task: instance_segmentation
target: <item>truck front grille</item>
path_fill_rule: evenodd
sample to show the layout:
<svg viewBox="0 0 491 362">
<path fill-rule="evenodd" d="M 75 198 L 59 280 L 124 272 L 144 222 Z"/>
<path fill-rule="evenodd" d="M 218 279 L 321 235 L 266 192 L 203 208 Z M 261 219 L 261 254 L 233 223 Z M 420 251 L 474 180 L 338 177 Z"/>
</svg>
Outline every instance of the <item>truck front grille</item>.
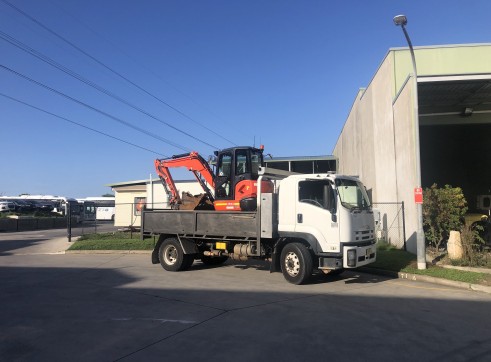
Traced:
<svg viewBox="0 0 491 362">
<path fill-rule="evenodd" d="M 374 231 L 372 230 L 366 230 L 362 231 L 356 231 L 355 234 L 355 240 L 358 241 L 364 241 L 373 240 L 374 238 Z"/>
</svg>

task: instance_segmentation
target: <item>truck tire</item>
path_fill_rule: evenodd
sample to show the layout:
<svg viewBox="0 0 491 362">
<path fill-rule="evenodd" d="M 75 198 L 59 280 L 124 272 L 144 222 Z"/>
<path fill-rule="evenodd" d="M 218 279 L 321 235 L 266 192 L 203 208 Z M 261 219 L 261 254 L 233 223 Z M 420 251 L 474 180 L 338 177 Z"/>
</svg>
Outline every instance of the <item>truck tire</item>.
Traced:
<svg viewBox="0 0 491 362">
<path fill-rule="evenodd" d="M 194 256 L 190 254 L 189 255 L 185 254 L 179 242 L 176 238 L 166 238 L 162 243 L 159 249 L 159 260 L 161 265 L 165 270 L 170 271 L 180 271 L 184 270 L 189 269 L 192 264 L 194 260 Z"/>
<path fill-rule="evenodd" d="M 305 245 L 298 243 L 288 243 L 283 249 L 281 253 L 281 268 L 284 278 L 290 283 L 298 285 L 307 282 L 311 277 L 313 270 L 313 260 L 312 255 Z"/>
</svg>

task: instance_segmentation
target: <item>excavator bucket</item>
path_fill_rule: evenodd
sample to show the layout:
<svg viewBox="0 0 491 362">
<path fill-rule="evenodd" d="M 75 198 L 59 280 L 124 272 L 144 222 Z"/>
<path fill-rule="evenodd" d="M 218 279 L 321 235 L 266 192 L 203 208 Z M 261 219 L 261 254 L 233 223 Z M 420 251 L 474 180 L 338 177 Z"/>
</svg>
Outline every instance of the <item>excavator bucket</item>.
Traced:
<svg viewBox="0 0 491 362">
<path fill-rule="evenodd" d="M 179 208 L 181 210 L 214 210 L 213 203 L 209 199 L 208 195 L 206 194 L 193 195 L 188 192 L 182 192 L 182 196 L 181 200 L 182 202 Z"/>
</svg>

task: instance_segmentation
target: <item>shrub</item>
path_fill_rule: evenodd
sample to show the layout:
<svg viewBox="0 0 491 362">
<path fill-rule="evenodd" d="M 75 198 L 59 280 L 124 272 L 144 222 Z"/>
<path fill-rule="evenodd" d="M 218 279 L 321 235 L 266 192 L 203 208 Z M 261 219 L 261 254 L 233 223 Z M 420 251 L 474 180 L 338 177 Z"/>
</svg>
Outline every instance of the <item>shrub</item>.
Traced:
<svg viewBox="0 0 491 362">
<path fill-rule="evenodd" d="M 463 254 L 461 262 L 461 265 L 470 266 L 481 266 L 486 264 L 486 259 L 482 251 L 484 245 L 484 241 L 479 234 L 482 229 L 479 225 L 476 227 L 464 225 L 461 231 L 461 239 Z"/>
<path fill-rule="evenodd" d="M 429 245 L 434 246 L 438 251 L 442 243 L 446 242 L 451 230 L 461 230 L 464 220 L 464 216 L 467 211 L 467 203 L 461 188 L 458 187 L 454 188 L 450 185 L 446 185 L 442 188 L 438 188 L 437 184 L 433 184 L 430 188 L 426 188 L 423 193 L 423 221 L 425 237 Z"/>
</svg>

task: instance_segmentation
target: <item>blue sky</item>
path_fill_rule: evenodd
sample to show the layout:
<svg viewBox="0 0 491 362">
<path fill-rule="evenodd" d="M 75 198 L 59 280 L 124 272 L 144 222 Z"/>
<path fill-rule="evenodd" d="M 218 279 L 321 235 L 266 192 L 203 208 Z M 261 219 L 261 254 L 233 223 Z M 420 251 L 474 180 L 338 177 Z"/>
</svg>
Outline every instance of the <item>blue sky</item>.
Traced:
<svg viewBox="0 0 491 362">
<path fill-rule="evenodd" d="M 408 17 L 407 29 L 415 46 L 491 42 L 491 0 L 406 1 L 390 0 L 357 1 L 219 0 L 208 1 L 164 0 L 127 1 L 0 0 L 0 142 L 2 149 L 0 160 L 0 195 L 52 194 L 76 197 L 98 196 L 111 191 L 105 184 L 154 177 L 153 159 L 194 150 L 207 157 L 216 149 L 242 145 L 264 144 L 266 151 L 274 156 L 330 155 L 358 90 L 367 86 L 389 48 L 407 46 L 403 34 L 392 22 L 393 16 L 403 13 Z M 69 122 L 73 122 L 138 146 L 133 146 Z M 176 178 L 191 178 L 186 172 L 178 172 Z"/>
</svg>

